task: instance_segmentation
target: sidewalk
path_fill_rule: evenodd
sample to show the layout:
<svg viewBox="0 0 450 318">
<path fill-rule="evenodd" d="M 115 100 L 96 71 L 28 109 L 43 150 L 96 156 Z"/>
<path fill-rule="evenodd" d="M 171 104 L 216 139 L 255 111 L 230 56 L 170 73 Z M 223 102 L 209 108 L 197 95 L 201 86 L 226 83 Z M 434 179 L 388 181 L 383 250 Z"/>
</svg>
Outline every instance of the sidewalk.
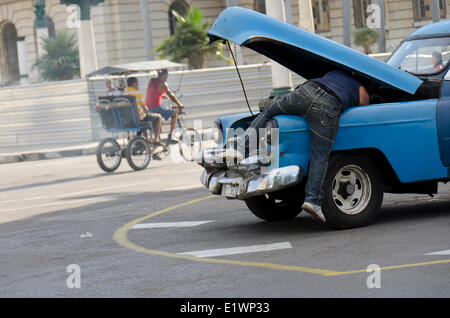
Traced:
<svg viewBox="0 0 450 318">
<path fill-rule="evenodd" d="M 59 158 L 95 154 L 99 142 L 94 142 L 90 143 L 73 145 L 69 147 L 65 147 L 60 145 L 41 147 L 43 146 L 25 147 L 19 147 L 11 149 L 0 150 L 0 164 L 14 163 L 19 162 L 30 161 Z"/>
<path fill-rule="evenodd" d="M 81 144 L 76 144 L 69 147 L 64 145 L 44 146 L 41 145 L 22 147 L 0 148 L 0 164 L 15 163 L 20 162 L 31 161 L 60 158 L 96 154 L 96 151 L 99 141 Z M 164 132 L 160 136 L 163 142 L 167 137 L 168 133 Z M 199 131 L 201 134 L 203 142 L 204 133 L 208 131 L 208 129 L 204 129 Z"/>
</svg>

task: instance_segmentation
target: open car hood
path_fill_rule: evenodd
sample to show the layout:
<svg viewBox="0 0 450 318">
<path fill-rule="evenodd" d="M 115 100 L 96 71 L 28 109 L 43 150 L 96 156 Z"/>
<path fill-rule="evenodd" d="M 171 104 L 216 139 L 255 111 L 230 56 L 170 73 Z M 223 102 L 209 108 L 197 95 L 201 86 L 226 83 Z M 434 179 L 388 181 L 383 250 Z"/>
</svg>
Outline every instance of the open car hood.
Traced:
<svg viewBox="0 0 450 318">
<path fill-rule="evenodd" d="M 336 42 L 257 12 L 240 7 L 232 7 L 226 9 L 221 13 L 208 33 L 211 41 L 223 39 L 251 49 L 270 58 L 306 79 L 321 77 L 326 73 L 333 70 L 341 70 L 352 73 L 363 85 L 369 85 L 373 81 L 393 87 L 409 93 L 413 95 L 422 83 L 420 79 L 410 74 Z"/>
</svg>

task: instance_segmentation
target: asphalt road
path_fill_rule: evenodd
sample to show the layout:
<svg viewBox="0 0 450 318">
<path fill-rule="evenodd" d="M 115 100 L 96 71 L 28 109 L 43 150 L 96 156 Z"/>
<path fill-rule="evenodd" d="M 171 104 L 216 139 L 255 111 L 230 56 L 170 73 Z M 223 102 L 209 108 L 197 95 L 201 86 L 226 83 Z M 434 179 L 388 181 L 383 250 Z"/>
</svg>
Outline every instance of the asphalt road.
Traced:
<svg viewBox="0 0 450 318">
<path fill-rule="evenodd" d="M 313 220 L 307 214 L 300 214 L 294 221 L 269 223 L 255 218 L 240 201 L 229 201 L 219 197 L 211 197 L 208 191 L 200 186 L 199 178 L 202 168 L 192 164 L 174 164 L 169 159 L 151 163 L 149 169 L 134 173 L 124 161 L 118 171 L 112 174 L 105 174 L 98 167 L 94 156 L 0 165 L 0 297 L 382 297 L 450 297 L 450 186 L 440 185 L 440 194 L 432 198 L 421 195 L 386 195 L 380 214 L 372 225 L 358 229 L 335 231 Z M 380 271 L 366 272 L 370 264 L 379 265 Z"/>
</svg>

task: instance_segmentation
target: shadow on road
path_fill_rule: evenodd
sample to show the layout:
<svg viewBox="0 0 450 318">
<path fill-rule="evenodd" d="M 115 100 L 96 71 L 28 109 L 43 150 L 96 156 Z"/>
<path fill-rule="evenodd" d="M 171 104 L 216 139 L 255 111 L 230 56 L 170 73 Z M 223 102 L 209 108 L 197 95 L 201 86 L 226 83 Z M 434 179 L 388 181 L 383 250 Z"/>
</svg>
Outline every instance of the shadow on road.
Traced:
<svg viewBox="0 0 450 318">
<path fill-rule="evenodd" d="M 407 221 L 413 219 L 427 219 L 446 215 L 450 215 L 450 199 L 447 201 L 420 201 L 406 202 L 401 204 L 395 205 L 388 205 L 382 206 L 379 214 L 374 223 L 379 224 Z"/>
<path fill-rule="evenodd" d="M 18 190 L 29 189 L 34 188 L 51 185 L 62 184 L 76 181 L 80 181 L 94 179 L 98 178 L 105 179 L 116 176 L 129 174 L 134 173 L 139 173 L 132 170 L 127 171 L 123 171 L 111 173 L 102 173 L 94 174 L 89 176 L 77 177 L 66 178 L 62 179 L 54 180 L 46 182 L 42 182 L 24 185 L 10 187 L 0 188 L 0 192 L 8 192 Z M 146 169 L 152 169 L 151 167 Z M 157 170 L 157 167 L 153 168 Z"/>
</svg>

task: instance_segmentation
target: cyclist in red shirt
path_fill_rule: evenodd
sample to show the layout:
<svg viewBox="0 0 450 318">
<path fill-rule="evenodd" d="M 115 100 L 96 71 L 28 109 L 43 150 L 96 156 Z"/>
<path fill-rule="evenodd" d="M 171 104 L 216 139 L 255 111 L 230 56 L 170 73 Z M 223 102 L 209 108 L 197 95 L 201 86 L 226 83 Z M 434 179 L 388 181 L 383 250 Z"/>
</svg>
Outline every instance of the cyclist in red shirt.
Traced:
<svg viewBox="0 0 450 318">
<path fill-rule="evenodd" d="M 170 91 L 167 84 L 168 74 L 167 68 L 162 70 L 158 71 L 158 77 L 151 79 L 148 85 L 146 92 L 146 105 L 150 112 L 160 114 L 166 120 L 171 119 L 170 126 L 170 130 L 168 140 L 170 143 L 172 140 L 172 133 L 175 128 L 177 121 L 179 112 L 181 112 L 184 107 L 182 103 L 178 101 L 177 97 Z M 175 103 L 177 104 L 178 110 L 174 109 L 165 109 L 161 107 L 161 102 L 164 94 L 169 98 Z"/>
</svg>

